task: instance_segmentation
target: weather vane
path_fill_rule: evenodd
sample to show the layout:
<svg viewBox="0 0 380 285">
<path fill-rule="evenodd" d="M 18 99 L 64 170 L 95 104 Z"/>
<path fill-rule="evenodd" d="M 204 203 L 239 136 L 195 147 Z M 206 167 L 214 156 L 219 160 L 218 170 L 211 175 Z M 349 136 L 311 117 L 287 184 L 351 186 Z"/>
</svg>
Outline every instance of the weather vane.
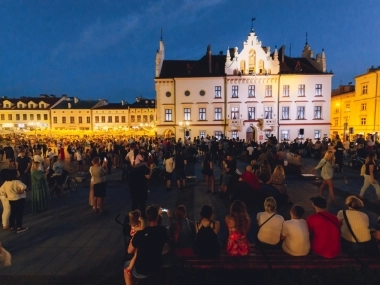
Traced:
<svg viewBox="0 0 380 285">
<path fill-rule="evenodd" d="M 253 31 L 253 23 L 256 19 L 257 18 L 252 18 L 251 21 L 251 31 Z"/>
</svg>

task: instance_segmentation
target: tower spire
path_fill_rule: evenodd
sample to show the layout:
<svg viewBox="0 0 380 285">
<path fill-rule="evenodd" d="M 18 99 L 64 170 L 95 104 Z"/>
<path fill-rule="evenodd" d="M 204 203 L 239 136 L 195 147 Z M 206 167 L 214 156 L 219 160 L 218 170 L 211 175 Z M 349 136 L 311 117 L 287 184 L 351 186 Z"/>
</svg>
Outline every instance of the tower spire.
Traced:
<svg viewBox="0 0 380 285">
<path fill-rule="evenodd" d="M 308 45 L 308 33 L 306 31 L 306 40 L 305 45 Z"/>
<path fill-rule="evenodd" d="M 161 26 L 160 35 L 160 40 L 162 41 L 163 30 Z"/>
<path fill-rule="evenodd" d="M 252 18 L 251 21 L 251 31 L 253 32 L 254 31 L 253 27 L 253 23 L 255 20 L 255 18 Z"/>
</svg>

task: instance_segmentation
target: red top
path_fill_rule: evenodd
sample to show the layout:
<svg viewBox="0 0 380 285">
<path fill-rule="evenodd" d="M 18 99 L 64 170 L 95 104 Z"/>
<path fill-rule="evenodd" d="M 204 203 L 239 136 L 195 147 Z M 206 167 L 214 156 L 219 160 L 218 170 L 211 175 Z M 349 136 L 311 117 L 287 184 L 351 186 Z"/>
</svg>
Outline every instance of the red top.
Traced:
<svg viewBox="0 0 380 285">
<path fill-rule="evenodd" d="M 259 178 L 253 173 L 245 171 L 241 176 L 241 178 L 249 184 L 253 189 L 258 190 L 260 187 Z"/>
<path fill-rule="evenodd" d="M 317 213 L 310 216 L 306 219 L 309 228 L 311 244 L 311 249 L 313 252 L 326 258 L 332 258 L 338 255 L 340 251 L 341 246 L 341 242 L 340 223 L 336 216 L 326 211 L 321 212 Z"/>
</svg>

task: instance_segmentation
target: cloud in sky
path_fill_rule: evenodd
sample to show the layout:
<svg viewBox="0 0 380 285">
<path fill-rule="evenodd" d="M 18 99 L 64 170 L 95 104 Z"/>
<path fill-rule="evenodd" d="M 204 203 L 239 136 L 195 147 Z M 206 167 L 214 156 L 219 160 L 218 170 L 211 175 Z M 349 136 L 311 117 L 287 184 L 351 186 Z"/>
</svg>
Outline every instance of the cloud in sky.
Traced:
<svg viewBox="0 0 380 285">
<path fill-rule="evenodd" d="M 207 10 L 226 1 L 224 0 L 210 0 L 206 1 L 192 0 L 165 0 L 163 1 L 152 1 L 137 12 L 131 12 L 127 15 L 113 20 L 97 19 L 92 23 L 83 28 L 77 38 L 71 41 L 62 42 L 51 51 L 54 58 L 65 54 L 71 59 L 78 59 L 88 55 L 100 52 L 117 45 L 137 33 L 147 33 L 153 29 L 158 30 L 166 18 L 171 20 L 169 21 L 178 25 L 188 25 L 207 15 L 211 11 Z"/>
</svg>

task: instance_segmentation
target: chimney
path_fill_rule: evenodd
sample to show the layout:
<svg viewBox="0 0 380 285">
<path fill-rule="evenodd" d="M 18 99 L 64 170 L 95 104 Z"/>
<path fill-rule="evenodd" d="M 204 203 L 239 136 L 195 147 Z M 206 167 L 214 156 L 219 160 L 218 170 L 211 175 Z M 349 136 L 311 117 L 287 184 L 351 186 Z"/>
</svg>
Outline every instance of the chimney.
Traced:
<svg viewBox="0 0 380 285">
<path fill-rule="evenodd" d="M 71 109 L 71 103 L 68 103 L 68 108 Z"/>
<path fill-rule="evenodd" d="M 75 104 L 79 102 L 77 101 L 79 101 L 77 97 L 74 97 L 74 102 Z"/>
<path fill-rule="evenodd" d="M 125 104 L 124 100 L 121 100 L 121 105 L 124 106 Z"/>
<path fill-rule="evenodd" d="M 212 56 L 210 43 L 207 47 L 207 51 L 208 63 L 208 71 L 211 75 L 212 71 Z"/>
</svg>

